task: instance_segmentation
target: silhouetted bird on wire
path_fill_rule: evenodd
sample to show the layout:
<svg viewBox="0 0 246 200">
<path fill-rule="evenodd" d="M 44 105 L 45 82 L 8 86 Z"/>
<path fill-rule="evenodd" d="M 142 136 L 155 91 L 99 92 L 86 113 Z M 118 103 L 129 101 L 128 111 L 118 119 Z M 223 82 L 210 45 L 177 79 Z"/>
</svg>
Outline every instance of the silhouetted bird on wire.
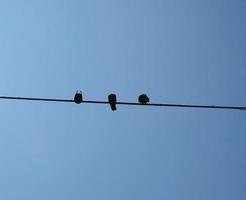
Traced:
<svg viewBox="0 0 246 200">
<path fill-rule="evenodd" d="M 74 97 L 74 101 L 77 105 L 78 104 L 82 103 L 83 99 L 82 92 L 79 90 L 77 90 L 75 96 Z"/>
<path fill-rule="evenodd" d="M 145 94 L 143 94 L 139 96 L 138 101 L 140 104 L 147 104 L 149 101 L 149 97 Z"/>
<path fill-rule="evenodd" d="M 116 109 L 116 107 L 117 99 L 115 94 L 111 94 L 109 95 L 108 96 L 108 100 L 112 111 L 115 111 Z"/>
</svg>

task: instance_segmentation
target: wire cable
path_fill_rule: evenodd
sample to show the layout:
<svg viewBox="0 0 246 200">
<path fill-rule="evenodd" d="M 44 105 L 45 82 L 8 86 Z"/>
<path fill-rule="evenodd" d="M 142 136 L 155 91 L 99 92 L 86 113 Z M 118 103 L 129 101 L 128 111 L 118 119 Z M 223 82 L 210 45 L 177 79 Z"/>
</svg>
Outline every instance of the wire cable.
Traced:
<svg viewBox="0 0 246 200">
<path fill-rule="evenodd" d="M 210 105 L 202 105 L 182 104 L 177 104 L 157 103 L 149 103 L 145 104 L 130 102 L 116 102 L 116 104 L 121 105 L 143 106 L 150 106 L 165 107 L 169 107 L 188 108 L 194 108 L 213 109 L 227 109 L 242 110 L 246 110 L 246 107 L 242 106 L 230 106 Z M 57 102 L 72 103 L 76 102 L 74 100 L 66 99 L 60 99 L 46 98 L 42 98 L 22 97 L 4 96 L 0 96 L 0 99 L 13 100 L 17 100 L 36 101 Z M 103 101 L 87 100 L 83 100 L 82 103 L 99 104 L 109 104 L 109 102 L 107 101 Z"/>
</svg>

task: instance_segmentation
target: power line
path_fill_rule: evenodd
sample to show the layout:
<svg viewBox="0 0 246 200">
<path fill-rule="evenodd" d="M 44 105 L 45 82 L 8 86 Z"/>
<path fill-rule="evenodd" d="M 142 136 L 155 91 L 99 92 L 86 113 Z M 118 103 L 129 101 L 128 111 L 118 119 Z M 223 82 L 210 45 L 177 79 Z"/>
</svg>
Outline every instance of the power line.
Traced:
<svg viewBox="0 0 246 200">
<path fill-rule="evenodd" d="M 187 108 L 192 108 L 211 109 L 227 109 L 242 110 L 246 110 L 246 107 L 242 106 L 231 106 L 211 105 L 203 105 L 183 104 L 178 104 L 158 103 L 154 103 L 142 102 L 141 103 L 139 99 L 139 103 L 131 102 L 121 102 L 116 101 L 116 96 L 115 98 L 115 102 L 107 101 L 87 100 L 83 100 L 82 97 L 82 93 L 80 101 L 76 102 L 76 99 L 72 100 L 73 99 L 64 99 L 44 98 L 40 98 L 24 97 L 4 96 L 0 96 L 0 99 L 13 100 L 17 100 L 36 101 L 55 102 L 74 103 L 81 104 L 79 103 L 86 104 L 84 103 L 95 104 L 108 104 L 113 105 L 111 104 L 120 105 L 139 106 L 149 106 L 164 107 L 168 107 Z M 117 108 L 113 109 L 116 110 L 116 109 Z M 76 95 L 78 94 L 77 92 Z"/>
<path fill-rule="evenodd" d="M 35 101 L 39 101 L 54 102 L 74 102 L 74 100 L 61 99 L 45 98 L 38 98 L 24 97 L 20 97 L 0 96 L 0 99 L 16 100 L 20 100 Z"/>
</svg>

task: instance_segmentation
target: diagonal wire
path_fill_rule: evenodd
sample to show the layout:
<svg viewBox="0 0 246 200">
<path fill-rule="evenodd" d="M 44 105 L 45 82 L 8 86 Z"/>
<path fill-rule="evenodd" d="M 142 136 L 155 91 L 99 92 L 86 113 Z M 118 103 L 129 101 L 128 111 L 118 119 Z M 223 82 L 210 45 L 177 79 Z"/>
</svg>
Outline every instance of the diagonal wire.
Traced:
<svg viewBox="0 0 246 200">
<path fill-rule="evenodd" d="M 242 110 L 246 110 L 246 107 L 242 106 L 229 106 L 211 105 L 201 105 L 183 104 L 174 104 L 156 103 L 151 103 L 145 104 L 130 102 L 116 102 L 116 104 L 120 105 L 124 105 L 143 106 L 149 106 L 166 107 L 170 107 L 189 108 L 199 108 L 218 109 L 231 109 Z M 13 100 L 18 100 L 37 101 L 56 102 L 61 102 L 74 103 L 74 100 L 66 99 L 62 99 L 44 98 L 40 98 L 22 97 L 4 96 L 0 96 L 0 99 Z M 99 101 L 89 100 L 85 100 L 81 102 L 83 103 L 98 104 L 109 104 L 109 102 L 107 101 Z"/>
<path fill-rule="evenodd" d="M 24 97 L 20 97 L 0 96 L 0 99 L 16 100 L 21 100 L 36 101 L 40 101 L 55 102 L 74 102 L 74 100 L 62 99 L 45 98 L 38 98 Z"/>
</svg>

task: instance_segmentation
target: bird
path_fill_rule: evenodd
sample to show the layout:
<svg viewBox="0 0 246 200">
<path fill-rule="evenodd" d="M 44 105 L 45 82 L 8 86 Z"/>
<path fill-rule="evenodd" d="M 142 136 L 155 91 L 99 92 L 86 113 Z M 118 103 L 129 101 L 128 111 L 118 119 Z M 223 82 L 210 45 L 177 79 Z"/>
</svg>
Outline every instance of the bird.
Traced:
<svg viewBox="0 0 246 200">
<path fill-rule="evenodd" d="M 144 105 L 148 103 L 149 102 L 149 98 L 146 94 L 142 94 L 138 97 L 138 101 L 140 104 L 144 104 Z"/>
<path fill-rule="evenodd" d="M 77 90 L 75 95 L 74 96 L 74 101 L 77 105 L 78 104 L 82 103 L 83 99 L 82 92 L 79 90 Z"/>
<path fill-rule="evenodd" d="M 116 109 L 116 105 L 117 101 L 116 94 L 111 94 L 109 95 L 108 96 L 108 100 L 112 111 L 115 111 Z"/>
</svg>

